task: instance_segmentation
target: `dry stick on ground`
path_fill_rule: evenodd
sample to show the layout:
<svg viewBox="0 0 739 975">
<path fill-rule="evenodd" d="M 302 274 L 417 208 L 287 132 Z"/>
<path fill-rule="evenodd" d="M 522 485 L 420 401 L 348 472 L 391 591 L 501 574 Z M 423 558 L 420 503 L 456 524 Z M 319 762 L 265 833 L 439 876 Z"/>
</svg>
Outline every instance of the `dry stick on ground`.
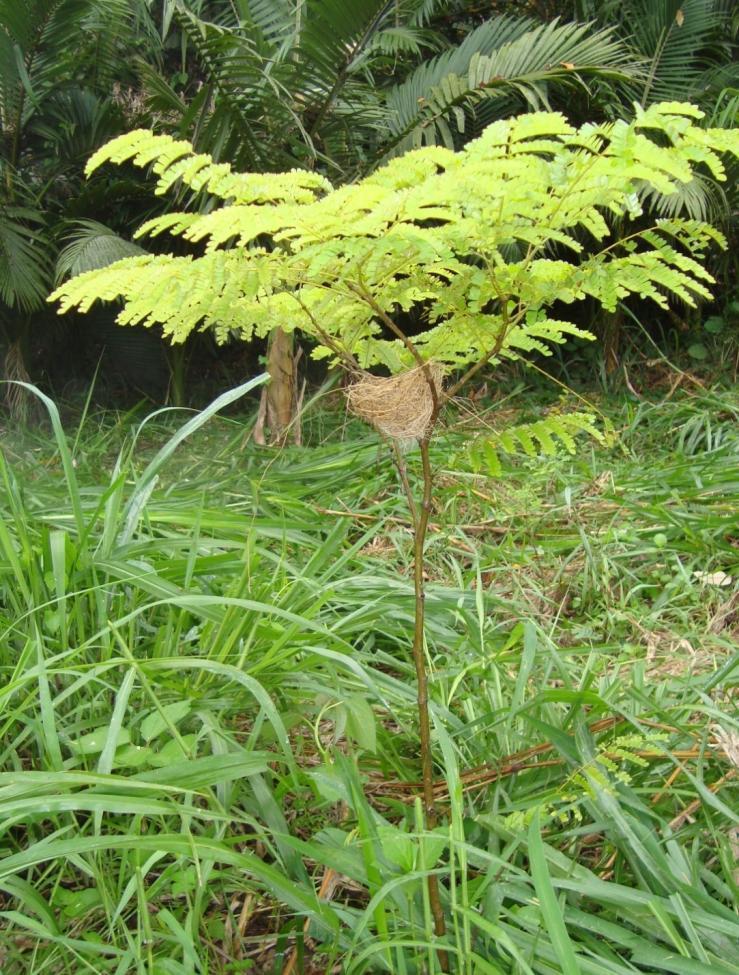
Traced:
<svg viewBox="0 0 739 975">
<path fill-rule="evenodd" d="M 604 881 L 609 881 L 613 876 L 614 872 L 613 868 L 618 856 L 618 850 L 614 850 L 612 854 L 609 857 L 599 875 L 600 879 Z"/>
<path fill-rule="evenodd" d="M 527 761 L 511 756 L 494 768 L 490 767 L 465 773 L 460 776 L 463 793 L 478 789 L 504 778 L 527 771 L 553 767 L 561 767 L 567 765 L 566 760 L 562 758 Z M 414 802 L 418 792 L 418 784 L 398 782 L 378 782 L 375 788 L 370 790 L 380 795 L 389 793 L 402 802 L 410 805 Z M 699 758 L 702 754 L 699 748 L 672 751 L 668 756 L 680 761 Z M 635 755 L 648 761 L 668 758 L 663 751 L 646 749 L 634 751 Z M 442 780 L 436 780 L 433 786 L 435 799 L 440 800 L 448 795 L 448 784 Z M 604 757 L 618 761 L 619 754 L 603 751 Z"/>
<path fill-rule="evenodd" d="M 319 890 L 317 895 L 319 900 L 330 901 L 335 891 L 339 885 L 339 876 L 332 868 L 326 867 L 324 872 Z M 285 965 L 282 971 L 282 975 L 290 975 L 294 972 L 298 959 L 299 952 L 297 943 L 292 949 Z M 306 936 L 310 927 L 311 919 L 307 918 L 304 924 L 303 931 L 303 935 Z"/>
<path fill-rule="evenodd" d="M 487 764 L 470 769 L 460 775 L 464 790 L 479 787 L 501 778 L 526 770 L 563 764 L 563 760 L 555 759 L 545 762 L 536 762 L 530 761 L 555 749 L 553 743 L 544 743 L 503 757 L 495 766 Z M 405 802 L 413 802 L 422 784 L 418 782 L 382 781 L 376 783 L 373 790 L 377 793 L 388 792 L 394 794 L 407 792 L 408 796 L 396 796 Z M 696 758 L 702 753 L 698 747 L 669 752 L 648 750 L 636 753 L 647 759 L 654 759 L 670 757 L 680 760 Z M 600 719 L 589 725 L 589 733 L 595 734 L 612 729 L 626 720 L 621 716 Z M 681 729 L 659 722 L 643 720 L 639 724 L 655 729 L 678 733 Z M 449 793 L 447 783 L 442 779 L 436 779 L 432 785 L 437 798 Z"/>
<path fill-rule="evenodd" d="M 692 802 L 676 816 L 670 821 L 669 826 L 672 831 L 678 828 L 700 808 L 703 800 L 700 797 Z M 737 769 L 733 768 L 719 779 L 708 787 L 708 791 L 714 794 L 718 792 L 721 787 L 734 778 Z"/>
<path fill-rule="evenodd" d="M 681 765 L 677 765 L 672 771 L 663 785 L 651 798 L 651 804 L 654 805 L 659 801 L 672 786 L 684 769 Z"/>
<path fill-rule="evenodd" d="M 325 866 L 317 896 L 319 900 L 330 901 L 339 885 L 340 875 L 332 868 Z M 282 975 L 292 975 L 298 960 L 298 945 L 295 943 L 282 971 Z M 340 809 L 339 822 L 343 822 L 347 817 L 349 809 L 346 804 L 342 803 Z M 304 937 L 308 934 L 310 927 L 310 918 L 306 918 L 303 929 Z"/>
</svg>

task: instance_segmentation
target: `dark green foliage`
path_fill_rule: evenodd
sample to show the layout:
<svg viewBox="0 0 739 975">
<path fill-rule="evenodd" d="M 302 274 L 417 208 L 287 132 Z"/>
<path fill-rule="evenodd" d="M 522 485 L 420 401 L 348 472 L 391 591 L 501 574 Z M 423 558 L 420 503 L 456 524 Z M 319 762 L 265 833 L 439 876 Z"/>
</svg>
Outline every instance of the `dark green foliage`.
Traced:
<svg viewBox="0 0 739 975">
<path fill-rule="evenodd" d="M 176 4 L 177 17 L 207 84 L 190 109 L 181 102 L 182 134 L 194 138 L 196 146 L 241 168 L 273 170 L 309 164 L 345 178 L 367 169 L 388 154 L 423 144 L 461 145 L 480 102 L 490 103 L 485 114 L 486 123 L 528 105 L 545 107 L 551 94 L 565 91 L 591 75 L 626 79 L 636 70 L 629 49 L 607 30 L 594 32 L 583 25 L 541 25 L 526 17 L 497 16 L 470 31 L 461 43 L 452 46 L 444 36 L 425 27 L 434 5 L 413 0 L 395 4 L 382 0 L 307 0 L 303 4 L 249 5 L 246 17 L 194 15 L 185 3 Z M 177 112 L 177 101 L 150 75 L 150 89 L 156 102 Z M 428 54 L 441 46 L 447 50 L 428 61 Z"/>
<path fill-rule="evenodd" d="M 122 60 L 116 61 L 105 42 L 128 29 L 127 43 L 131 44 L 131 4 L 120 0 L 110 3 L 97 0 L 7 0 L 0 7 L 0 177 L 3 193 L 0 197 L 0 296 L 5 306 L 27 312 L 40 307 L 53 281 L 53 224 L 80 180 L 81 163 L 91 150 L 122 129 L 112 101 L 112 79 L 96 64 L 99 57 L 108 70 L 124 72 Z"/>
</svg>

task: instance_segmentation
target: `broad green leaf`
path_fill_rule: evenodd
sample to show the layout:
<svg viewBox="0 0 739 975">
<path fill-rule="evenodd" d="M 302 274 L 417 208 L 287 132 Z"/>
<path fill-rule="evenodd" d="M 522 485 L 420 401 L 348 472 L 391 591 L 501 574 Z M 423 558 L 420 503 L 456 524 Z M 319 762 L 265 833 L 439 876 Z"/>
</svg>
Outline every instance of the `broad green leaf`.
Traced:
<svg viewBox="0 0 739 975">
<path fill-rule="evenodd" d="M 528 849 L 532 876 L 541 912 L 542 922 L 553 944 L 563 975 L 582 975 L 582 970 L 568 933 L 561 905 L 556 896 L 546 860 L 545 847 L 541 833 L 540 814 L 538 808 L 532 819 L 528 832 Z"/>
<path fill-rule="evenodd" d="M 148 714 L 141 723 L 140 728 L 141 737 L 148 744 L 161 733 L 169 729 L 170 725 L 177 725 L 191 710 L 191 705 L 189 701 L 180 701 L 164 705 L 159 709 L 155 709 Z"/>
</svg>

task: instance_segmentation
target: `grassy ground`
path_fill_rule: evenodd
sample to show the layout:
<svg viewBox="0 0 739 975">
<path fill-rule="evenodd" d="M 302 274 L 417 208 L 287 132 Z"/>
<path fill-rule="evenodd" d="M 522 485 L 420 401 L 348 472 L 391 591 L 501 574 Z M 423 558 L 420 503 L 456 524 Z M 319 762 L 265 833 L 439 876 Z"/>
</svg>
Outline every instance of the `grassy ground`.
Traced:
<svg viewBox="0 0 739 975">
<path fill-rule="evenodd" d="M 486 476 L 483 450 L 468 451 L 469 439 L 510 417 L 532 417 L 546 406 L 524 393 L 474 417 L 461 411 L 434 448 L 439 483 L 428 552 L 428 650 L 442 825 L 431 835 L 419 829 L 417 742 L 412 660 L 411 540 L 402 491 L 385 451 L 364 428 L 318 413 L 308 422 L 311 446 L 278 454 L 245 446 L 243 422 L 214 415 L 177 444 L 172 439 L 189 416 L 165 413 L 140 426 L 131 417 L 91 416 L 62 430 L 3 434 L 0 507 L 0 969 L 3 974 L 94 972 L 193 975 L 242 972 L 438 972 L 424 877 L 438 870 L 448 922 L 449 969 L 466 975 L 737 974 L 739 834 L 735 786 L 739 752 L 736 688 L 739 675 L 739 395 L 717 390 L 676 394 L 661 402 L 597 402 L 618 435 L 611 446 L 583 445 L 580 454 L 511 463 L 499 478 Z"/>
</svg>

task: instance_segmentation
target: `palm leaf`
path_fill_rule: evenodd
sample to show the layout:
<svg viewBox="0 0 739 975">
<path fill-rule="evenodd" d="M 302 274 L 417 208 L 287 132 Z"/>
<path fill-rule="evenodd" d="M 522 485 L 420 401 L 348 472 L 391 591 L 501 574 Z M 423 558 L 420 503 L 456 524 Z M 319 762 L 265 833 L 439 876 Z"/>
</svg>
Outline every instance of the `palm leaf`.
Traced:
<svg viewBox="0 0 739 975">
<path fill-rule="evenodd" d="M 706 120 L 709 127 L 722 128 L 734 128 L 739 126 L 739 90 L 732 88 L 725 88 L 718 96 L 713 106 L 711 114 Z"/>
<path fill-rule="evenodd" d="M 423 55 L 424 50 L 438 50 L 441 46 L 441 40 L 435 32 L 407 25 L 399 25 L 385 28 L 376 34 L 368 47 L 368 54 L 372 55 L 379 54 L 394 57 L 405 54 Z"/>
<path fill-rule="evenodd" d="M 624 44 L 615 37 L 612 28 L 593 32 L 589 24 L 557 23 L 536 26 L 528 19 L 500 17 L 488 22 L 469 35 L 459 47 L 420 67 L 402 84 L 391 90 L 387 96 L 390 129 L 386 148 L 396 154 L 419 144 L 443 143 L 453 148 L 455 141 L 449 124 L 453 120 L 459 133 L 464 130 L 466 119 L 480 102 L 502 98 L 500 115 L 510 114 L 511 98 L 535 108 L 547 107 L 548 88 L 554 85 L 565 88 L 584 81 L 587 76 L 622 78 L 632 77 L 636 70 L 633 58 Z"/>
<path fill-rule="evenodd" d="M 75 174 L 81 171 L 87 158 L 102 144 L 120 132 L 120 120 L 113 102 L 109 99 L 100 97 L 88 89 L 64 88 L 46 98 L 43 112 L 30 120 L 28 131 L 35 139 L 43 141 L 43 155 L 39 152 L 38 168 L 56 175 L 65 169 L 72 168 Z"/>
<path fill-rule="evenodd" d="M 719 0 L 629 0 L 622 7 L 621 17 L 624 31 L 632 32 L 631 43 L 647 60 L 647 74 L 643 84 L 637 91 L 639 99 L 643 105 L 659 101 L 699 99 L 706 86 L 706 70 L 718 63 L 726 62 L 730 52 L 714 46 L 726 24 L 728 13 L 727 5 Z"/>
<path fill-rule="evenodd" d="M 0 300 L 9 307 L 29 311 L 42 307 L 51 283 L 48 270 L 51 265 L 50 247 L 43 231 L 43 217 L 37 210 L 21 207 L 0 207 Z"/>
<path fill-rule="evenodd" d="M 91 43 L 90 69 L 88 73 L 89 82 L 101 91 L 110 91 L 116 83 L 121 83 L 130 63 L 120 55 L 130 49 L 133 43 L 138 51 L 145 51 L 148 58 L 155 62 L 161 59 L 162 47 L 160 36 L 145 0 L 88 0 L 89 11 L 83 22 L 84 33 Z"/>
<path fill-rule="evenodd" d="M 291 47 L 294 40 L 295 33 L 299 30 L 299 15 L 294 6 L 287 0 L 250 0 L 242 5 L 246 7 L 251 20 L 266 42 L 275 50 L 279 50 L 284 47 Z"/>
<path fill-rule="evenodd" d="M 366 65 L 374 41 L 384 27 L 389 26 L 395 7 L 393 0 L 314 0 L 306 4 L 306 19 L 299 38 L 296 53 L 298 64 L 293 86 L 300 91 L 305 127 L 311 137 L 323 132 L 325 123 L 344 118 L 344 124 L 361 125 L 361 115 L 370 100 L 366 85 L 356 84 L 356 75 Z"/>
<path fill-rule="evenodd" d="M 79 51 L 80 28 L 94 6 L 92 0 L 21 0 L 8 0 L 0 6 L 0 32 L 10 39 L 15 53 L 12 64 L 15 70 L 15 87 L 25 115 L 29 114 L 42 97 L 58 83 Z M 12 67 L 6 63 L 6 70 Z"/>
<path fill-rule="evenodd" d="M 695 92 L 699 85 L 702 65 L 698 59 L 700 52 L 720 24 L 713 4 L 698 0 L 687 0 L 681 5 L 671 0 L 646 4 L 645 0 L 632 0 L 641 21 L 641 27 L 638 37 L 643 50 L 650 58 L 649 72 L 641 97 L 642 104 L 682 97 Z"/>
<path fill-rule="evenodd" d="M 289 107 L 290 92 L 281 81 L 280 65 L 271 60 L 271 52 L 259 34 L 203 21 L 179 4 L 175 10 L 178 22 L 194 51 L 201 68 L 207 77 L 211 98 L 203 101 L 199 129 L 198 145 L 206 149 L 216 158 L 226 158 L 252 169 L 280 167 L 275 155 L 273 130 L 283 132 L 294 121 Z"/>
<path fill-rule="evenodd" d="M 722 185 L 707 176 L 695 174 L 689 183 L 677 183 L 675 192 L 669 195 L 664 195 L 653 190 L 643 196 L 645 209 L 649 208 L 662 217 L 670 218 L 681 217 L 718 224 L 725 223 L 731 211 L 729 201 Z"/>
<path fill-rule="evenodd" d="M 44 111 L 48 97 L 58 97 L 63 86 L 87 71 L 88 76 L 95 76 L 106 86 L 111 82 L 112 72 L 120 70 L 121 60 L 116 54 L 116 46 L 132 18 L 131 0 L 4 0 L 0 5 L 0 131 L 5 135 L 6 155 L 12 165 L 18 164 L 22 146 L 21 134 L 32 118 Z"/>
<path fill-rule="evenodd" d="M 188 104 L 158 69 L 148 62 L 142 59 L 136 59 L 135 65 L 142 91 L 146 99 L 147 107 L 152 114 L 164 115 L 177 118 L 185 116 L 188 110 Z"/>
<path fill-rule="evenodd" d="M 74 230 L 67 238 L 68 242 L 59 254 L 56 265 L 56 280 L 57 284 L 66 278 L 107 266 L 123 258 L 145 253 L 144 249 L 134 243 L 123 238 L 106 226 L 93 220 L 78 220 Z"/>
<path fill-rule="evenodd" d="M 408 0 L 404 3 L 400 0 L 399 5 L 401 8 L 403 18 L 412 26 L 426 26 L 432 18 L 444 10 L 452 5 L 450 0 Z"/>
<path fill-rule="evenodd" d="M 312 163 L 321 157 L 327 164 L 348 154 L 356 160 L 355 147 L 364 128 L 375 129 L 380 123 L 376 90 L 360 74 L 370 45 L 386 23 L 391 4 L 386 0 L 339 2 L 335 0 L 313 0 L 292 11 L 288 27 L 278 30 L 266 4 L 249 3 L 246 8 L 251 20 L 213 23 L 204 21 L 179 3 L 175 13 L 208 81 L 211 97 L 202 100 L 197 143 L 217 158 L 226 158 L 250 169 L 283 169 Z"/>
</svg>

